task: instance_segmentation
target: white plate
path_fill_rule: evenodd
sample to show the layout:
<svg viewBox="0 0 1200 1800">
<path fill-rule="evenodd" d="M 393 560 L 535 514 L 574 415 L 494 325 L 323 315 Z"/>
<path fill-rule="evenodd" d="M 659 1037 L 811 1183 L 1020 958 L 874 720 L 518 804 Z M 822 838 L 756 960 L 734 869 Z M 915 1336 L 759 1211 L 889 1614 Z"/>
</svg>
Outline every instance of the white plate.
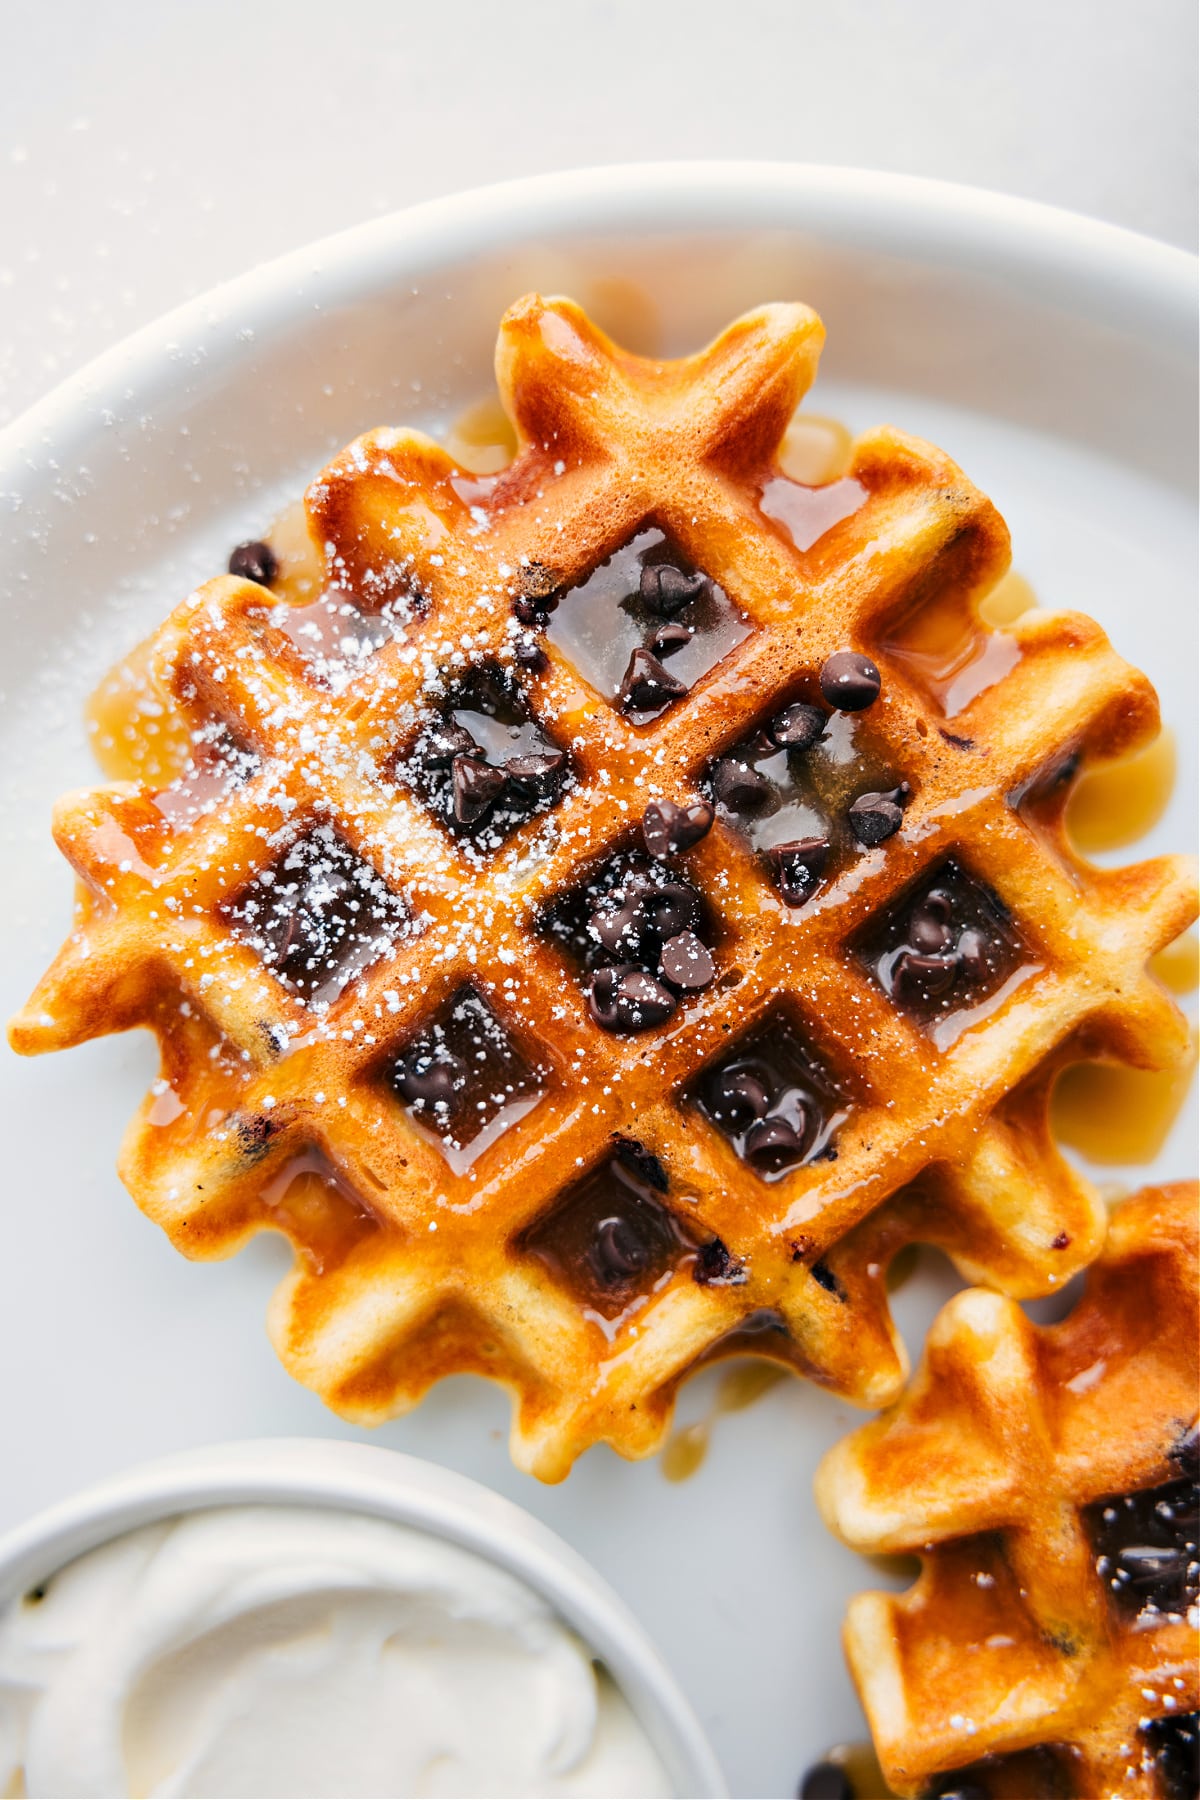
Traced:
<svg viewBox="0 0 1200 1800">
<path fill-rule="evenodd" d="M 7 690 L 2 761 L 4 1012 L 22 1001 L 68 925 L 71 881 L 46 831 L 53 796 L 93 778 L 79 708 L 102 671 L 291 495 L 333 448 L 372 423 L 439 425 L 488 388 L 495 327 L 504 305 L 528 287 L 571 292 L 606 321 L 676 352 L 698 345 L 739 310 L 767 298 L 804 298 L 821 310 L 830 335 L 813 407 L 861 428 L 886 420 L 941 442 L 1000 506 L 1013 528 L 1016 564 L 1048 603 L 1090 611 L 1156 682 L 1184 753 L 1179 789 L 1145 851 L 1188 846 L 1196 816 L 1193 261 L 1179 253 L 1074 217 L 933 183 L 785 166 L 691 165 L 550 177 L 438 203 L 363 228 L 253 273 L 152 327 L 71 382 L 0 438 L 0 494 L 7 522 L 0 669 Z M 262 1329 L 267 1294 L 286 1263 L 282 1241 L 266 1236 L 224 1266 L 187 1264 L 140 1215 L 112 1173 L 119 1133 L 156 1067 L 149 1037 L 141 1033 L 32 1063 L 4 1060 L 0 1090 L 8 1163 L 0 1365 L 5 1371 L 0 1526 L 123 1464 L 213 1440 L 269 1434 L 356 1436 L 281 1372 Z M 738 1794 L 782 1795 L 829 1742 L 863 1733 L 836 1641 L 845 1597 L 876 1575 L 826 1538 L 809 1495 L 816 1457 L 855 1419 L 850 1409 L 797 1382 L 775 1388 L 752 1410 L 719 1420 L 707 1464 L 685 1485 L 595 1450 L 560 1489 L 542 1489 L 509 1466 L 503 1396 L 479 1383 L 458 1379 L 374 1437 L 470 1474 L 533 1509 L 595 1563 L 647 1624 L 706 1724 Z M 932 1261 L 896 1302 L 911 1349 L 952 1276 Z M 1180 1121 L 1152 1174 L 1194 1173 L 1195 1120 Z M 711 1375 L 685 1389 L 680 1418 L 699 1417 L 713 1392 Z"/>
</svg>

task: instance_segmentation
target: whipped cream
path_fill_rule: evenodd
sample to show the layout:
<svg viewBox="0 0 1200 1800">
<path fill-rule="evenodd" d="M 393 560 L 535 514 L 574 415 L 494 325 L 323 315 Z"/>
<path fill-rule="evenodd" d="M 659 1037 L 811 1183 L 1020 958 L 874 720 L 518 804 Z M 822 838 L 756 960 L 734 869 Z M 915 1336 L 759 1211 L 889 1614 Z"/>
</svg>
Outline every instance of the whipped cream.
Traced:
<svg viewBox="0 0 1200 1800">
<path fill-rule="evenodd" d="M 243 1505 L 197 1512 L 124 1535 L 88 1553 L 0 1614 L 0 1796 L 210 1796 L 663 1796 L 672 1792 L 666 1773 L 624 1698 L 550 1606 L 515 1578 L 471 1553 L 413 1529 L 337 1511 Z"/>
</svg>

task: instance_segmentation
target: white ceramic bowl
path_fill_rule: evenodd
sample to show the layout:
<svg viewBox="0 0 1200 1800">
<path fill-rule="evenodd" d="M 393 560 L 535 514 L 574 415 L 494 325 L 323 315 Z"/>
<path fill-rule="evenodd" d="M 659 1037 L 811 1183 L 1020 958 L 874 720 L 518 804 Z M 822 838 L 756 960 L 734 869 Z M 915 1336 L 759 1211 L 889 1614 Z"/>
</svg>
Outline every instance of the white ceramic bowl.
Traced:
<svg viewBox="0 0 1200 1800">
<path fill-rule="evenodd" d="M 475 1482 L 430 1463 L 368 1445 L 339 1441 L 276 1439 L 222 1445 L 186 1453 L 128 1471 L 43 1513 L 0 1540 L 0 1608 L 50 1577 L 76 1557 L 138 1527 L 202 1508 L 250 1504 L 307 1506 L 343 1510 L 419 1529 L 470 1551 L 508 1571 L 549 1602 L 606 1667 L 630 1705 L 681 1796 L 721 1796 L 729 1791 L 701 1727 L 662 1659 L 634 1617 L 582 1557 L 529 1514 Z"/>
<path fill-rule="evenodd" d="M 0 842 L 20 876 L 0 882 L 0 1013 L 20 1005 L 68 928 L 70 879 L 47 831 L 54 796 L 92 778 L 80 707 L 105 669 L 294 494 L 334 448 L 375 423 L 437 427 L 487 390 L 500 311 L 527 287 L 572 293 L 634 349 L 692 350 L 741 309 L 778 297 L 816 305 L 830 332 L 811 409 L 841 415 L 856 431 L 886 420 L 943 444 L 1010 519 L 1017 566 L 1048 604 L 1091 612 L 1157 684 L 1183 753 L 1176 800 L 1137 855 L 1189 847 L 1195 832 L 1195 261 L 1182 253 L 1070 214 L 934 182 L 794 165 L 691 164 L 562 174 L 455 197 L 372 223 L 249 273 L 148 328 L 74 378 L 0 435 Z M 157 1069 L 150 1042 L 139 1032 L 30 1064 L 0 1064 L 0 1138 L 6 1149 L 8 1290 L 0 1316 L 0 1367 L 13 1371 L 0 1404 L 9 1456 L 0 1487 L 0 1527 L 118 1466 L 228 1436 L 348 1434 L 278 1368 L 262 1328 L 267 1296 L 287 1259 L 270 1237 L 220 1267 L 187 1264 L 137 1212 L 112 1171 L 121 1130 Z M 819 1455 L 857 1421 L 852 1409 L 800 1382 L 775 1388 L 749 1412 L 720 1419 L 705 1466 L 683 1487 L 596 1450 L 559 1489 L 539 1490 L 508 1464 L 504 1396 L 482 1382 L 448 1382 L 377 1439 L 450 1465 L 523 1502 L 597 1564 L 650 1628 L 704 1719 L 737 1793 L 792 1793 L 805 1762 L 864 1728 L 836 1642 L 847 1596 L 878 1576 L 825 1534 L 808 1491 Z M 954 1279 L 930 1259 L 893 1307 L 911 1352 Z M 1195 1116 L 1182 1119 L 1152 1170 L 1098 1170 L 1128 1183 L 1195 1173 Z M 712 1370 L 684 1388 L 681 1418 L 702 1417 L 720 1377 Z"/>
</svg>

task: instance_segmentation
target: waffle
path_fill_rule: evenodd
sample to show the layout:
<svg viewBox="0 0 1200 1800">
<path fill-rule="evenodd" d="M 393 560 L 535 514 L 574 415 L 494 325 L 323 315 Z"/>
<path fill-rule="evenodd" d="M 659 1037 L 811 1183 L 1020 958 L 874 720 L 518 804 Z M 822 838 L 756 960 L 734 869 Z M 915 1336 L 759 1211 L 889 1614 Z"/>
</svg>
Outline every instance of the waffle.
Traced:
<svg viewBox="0 0 1200 1800">
<path fill-rule="evenodd" d="M 1048 1291 L 1097 1254 L 1105 1226 L 1098 1198 L 1055 1154 L 1046 1097 L 1062 1062 L 1101 1055 L 1157 1068 L 1185 1052 L 1183 1018 L 1144 966 L 1193 916 L 1189 870 L 1172 858 L 1100 873 L 1070 856 L 1060 818 L 1076 768 L 1144 742 L 1158 727 L 1154 692 L 1083 617 L 1034 613 L 1004 634 L 987 631 L 974 610 L 1009 562 L 1004 522 L 943 453 L 889 428 L 859 438 L 843 478 L 815 488 L 788 479 L 776 457 L 824 339 L 811 310 L 782 304 L 747 314 L 691 359 L 657 364 L 622 353 L 571 302 L 527 296 L 502 320 L 496 375 L 519 445 L 511 467 L 476 477 L 415 431 L 369 432 L 324 469 L 305 502 L 327 589 L 316 606 L 279 600 L 271 546 L 251 545 L 176 610 L 147 649 L 156 712 L 188 724 L 194 759 L 163 794 L 117 785 L 65 798 L 54 833 L 82 881 L 74 932 L 10 1033 L 24 1053 L 144 1024 L 161 1040 L 162 1075 L 125 1138 L 120 1172 L 140 1205 L 189 1256 L 223 1257 L 264 1226 L 288 1233 L 298 1260 L 270 1307 L 270 1334 L 287 1367 L 345 1417 L 368 1424 L 412 1405 L 439 1376 L 473 1370 L 513 1391 L 515 1460 L 552 1481 L 594 1440 L 636 1457 L 660 1444 L 680 1378 L 700 1362 L 737 1351 L 771 1356 L 868 1406 L 894 1398 L 906 1373 L 883 1279 L 892 1253 L 916 1236 L 943 1245 L 967 1274 L 1019 1295 Z"/>
<path fill-rule="evenodd" d="M 1107 1247 L 1088 1275 L 1083 1298 L 1061 1324 L 1038 1328 L 1012 1300 L 976 1289 L 957 1294 L 942 1311 L 929 1336 L 924 1364 L 901 1403 L 829 1452 L 817 1476 L 817 1495 L 830 1527 L 854 1547 L 871 1552 L 918 1552 L 923 1565 L 919 1581 L 903 1595 L 864 1593 L 852 1601 L 845 1632 L 847 1653 L 888 1779 L 902 1795 L 951 1793 L 1038 1800 L 1194 1795 L 1197 1777 L 1197 1499 L 1197 1186 L 1186 1182 L 1131 1197 L 1115 1214 Z"/>
</svg>

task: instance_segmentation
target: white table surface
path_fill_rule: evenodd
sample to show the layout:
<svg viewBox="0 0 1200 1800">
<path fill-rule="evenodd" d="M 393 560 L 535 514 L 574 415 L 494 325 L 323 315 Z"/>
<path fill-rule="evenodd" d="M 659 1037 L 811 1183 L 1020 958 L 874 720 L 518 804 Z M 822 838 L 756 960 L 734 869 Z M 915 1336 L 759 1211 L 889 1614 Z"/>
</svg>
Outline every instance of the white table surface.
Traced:
<svg viewBox="0 0 1200 1800">
<path fill-rule="evenodd" d="M 442 5 L 399 0 L 114 0 L 4 0 L 0 7 L 0 423 L 92 356 L 180 301 L 262 260 L 375 214 L 471 185 L 573 165 L 679 157 L 779 158 L 869 166 L 970 182 L 1078 209 L 1190 247 L 1196 232 L 1196 6 L 1187 0 L 820 0 L 460 0 Z"/>
</svg>

